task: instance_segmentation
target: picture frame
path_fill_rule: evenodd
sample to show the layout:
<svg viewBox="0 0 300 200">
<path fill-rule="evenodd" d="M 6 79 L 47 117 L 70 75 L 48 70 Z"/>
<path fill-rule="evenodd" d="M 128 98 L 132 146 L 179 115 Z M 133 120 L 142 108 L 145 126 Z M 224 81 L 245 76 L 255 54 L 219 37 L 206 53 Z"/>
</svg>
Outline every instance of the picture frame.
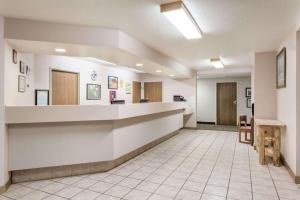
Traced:
<svg viewBox="0 0 300 200">
<path fill-rule="evenodd" d="M 31 69 L 30 68 L 28 65 L 26 65 L 25 70 L 26 75 L 29 76 L 30 74 Z"/>
<path fill-rule="evenodd" d="M 14 49 L 12 49 L 12 62 L 15 64 L 19 63 L 17 61 L 17 51 Z"/>
<path fill-rule="evenodd" d="M 118 77 L 112 76 L 108 76 L 108 89 L 118 89 Z"/>
<path fill-rule="evenodd" d="M 128 82 L 127 82 L 125 86 L 125 90 L 126 94 L 131 94 L 132 92 L 132 83 Z"/>
<path fill-rule="evenodd" d="M 89 100 L 100 100 L 101 98 L 101 85 L 95 84 L 87 84 L 86 95 L 86 99 Z"/>
<path fill-rule="evenodd" d="M 36 89 L 35 92 L 35 105 L 38 106 L 45 106 L 49 105 L 49 90 L 41 89 Z"/>
<path fill-rule="evenodd" d="M 245 90 L 245 97 L 251 97 L 251 88 L 250 87 L 246 87 Z"/>
<path fill-rule="evenodd" d="M 117 94 L 116 91 L 109 91 L 109 98 L 110 102 L 111 102 L 117 98 Z"/>
<path fill-rule="evenodd" d="M 18 92 L 20 92 L 24 93 L 26 90 L 26 77 L 21 75 L 19 75 L 18 78 Z"/>
<path fill-rule="evenodd" d="M 26 66 L 24 62 L 22 61 L 20 61 L 20 67 L 19 65 L 20 71 L 20 73 L 25 74 L 26 68 Z"/>
<path fill-rule="evenodd" d="M 247 108 L 251 108 L 252 106 L 251 98 L 247 98 L 247 103 L 246 101 L 247 107 Z"/>
<path fill-rule="evenodd" d="M 286 48 L 283 48 L 276 57 L 276 85 L 277 89 L 285 88 L 286 86 Z"/>
</svg>

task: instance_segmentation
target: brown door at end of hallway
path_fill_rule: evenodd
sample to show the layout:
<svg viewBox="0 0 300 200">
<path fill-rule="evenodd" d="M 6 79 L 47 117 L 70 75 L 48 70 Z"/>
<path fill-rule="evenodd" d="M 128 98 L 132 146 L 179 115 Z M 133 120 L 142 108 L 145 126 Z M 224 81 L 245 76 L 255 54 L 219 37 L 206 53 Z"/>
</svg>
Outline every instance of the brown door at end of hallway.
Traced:
<svg viewBox="0 0 300 200">
<path fill-rule="evenodd" d="M 217 83 L 217 124 L 220 125 L 236 125 L 237 123 L 237 84 L 235 83 Z"/>
<path fill-rule="evenodd" d="M 133 85 L 132 90 L 132 99 L 133 97 L 132 102 L 135 103 L 140 103 L 141 97 L 141 82 L 139 82 L 133 81 L 132 84 Z"/>
<path fill-rule="evenodd" d="M 76 73 L 62 71 L 52 70 L 52 105 L 78 105 L 78 93 L 79 95 L 78 88 L 78 74 Z"/>
<path fill-rule="evenodd" d="M 145 99 L 149 99 L 150 102 L 162 102 L 162 82 L 145 82 L 144 85 L 144 97 Z"/>
</svg>

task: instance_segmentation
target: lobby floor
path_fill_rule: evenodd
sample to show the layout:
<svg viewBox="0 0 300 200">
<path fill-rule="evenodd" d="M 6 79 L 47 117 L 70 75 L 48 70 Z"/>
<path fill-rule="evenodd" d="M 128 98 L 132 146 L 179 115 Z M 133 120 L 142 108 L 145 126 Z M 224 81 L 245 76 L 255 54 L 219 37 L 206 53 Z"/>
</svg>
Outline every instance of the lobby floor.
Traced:
<svg viewBox="0 0 300 200">
<path fill-rule="evenodd" d="M 237 142 L 237 134 L 233 132 L 194 130 L 182 130 L 180 134 L 120 166 L 106 173 L 93 174 L 82 176 L 78 176 L 18 184 L 12 185 L 7 192 L 0 197 L 0 200 L 16 199 L 29 200 L 37 200 L 41 199 L 50 200 L 61 200 L 65 199 L 82 200 L 115 200 L 119 199 L 138 200 L 169 200 L 173 199 L 196 200 L 223 200 L 227 199 L 244 200 L 286 200 L 291 199 L 295 200 L 300 199 L 300 186 L 294 184 L 284 167 L 274 167 L 271 165 L 262 166 L 258 164 L 258 156 L 251 146 Z"/>
</svg>

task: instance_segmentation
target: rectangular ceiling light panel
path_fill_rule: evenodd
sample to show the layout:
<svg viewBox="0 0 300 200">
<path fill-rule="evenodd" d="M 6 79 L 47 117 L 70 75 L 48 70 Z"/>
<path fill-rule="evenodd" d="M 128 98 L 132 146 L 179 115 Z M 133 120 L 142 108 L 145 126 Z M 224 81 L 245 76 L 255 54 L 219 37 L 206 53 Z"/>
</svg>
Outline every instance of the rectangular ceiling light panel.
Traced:
<svg viewBox="0 0 300 200">
<path fill-rule="evenodd" d="M 161 5 L 161 11 L 172 24 L 188 39 L 195 39 L 200 38 L 202 37 L 202 33 L 199 27 L 190 13 L 182 1 L 176 1 L 178 2 L 174 2 Z"/>
</svg>

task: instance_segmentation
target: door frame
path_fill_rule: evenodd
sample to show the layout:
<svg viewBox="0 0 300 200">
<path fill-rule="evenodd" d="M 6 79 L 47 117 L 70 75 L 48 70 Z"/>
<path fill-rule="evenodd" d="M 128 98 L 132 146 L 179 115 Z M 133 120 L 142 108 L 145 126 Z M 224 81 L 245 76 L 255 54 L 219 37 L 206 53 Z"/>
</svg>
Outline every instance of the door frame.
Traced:
<svg viewBox="0 0 300 200">
<path fill-rule="evenodd" d="M 217 82 L 216 85 L 216 125 L 219 125 L 218 115 L 219 113 L 218 98 L 218 84 L 227 83 L 235 83 L 236 85 L 236 114 L 235 119 L 236 117 L 236 122 L 235 126 L 237 126 L 238 120 L 238 99 L 237 101 L 238 97 L 238 83 L 233 81 L 229 81 L 231 82 Z"/>
<path fill-rule="evenodd" d="M 82 104 L 81 103 L 80 98 L 81 97 L 80 86 L 80 72 L 72 71 L 68 70 L 64 70 L 52 67 L 49 67 L 49 99 L 50 97 L 49 105 L 52 105 L 52 72 L 54 71 L 70 73 L 77 74 L 77 85 L 78 97 L 77 95 L 78 105 Z"/>
</svg>

